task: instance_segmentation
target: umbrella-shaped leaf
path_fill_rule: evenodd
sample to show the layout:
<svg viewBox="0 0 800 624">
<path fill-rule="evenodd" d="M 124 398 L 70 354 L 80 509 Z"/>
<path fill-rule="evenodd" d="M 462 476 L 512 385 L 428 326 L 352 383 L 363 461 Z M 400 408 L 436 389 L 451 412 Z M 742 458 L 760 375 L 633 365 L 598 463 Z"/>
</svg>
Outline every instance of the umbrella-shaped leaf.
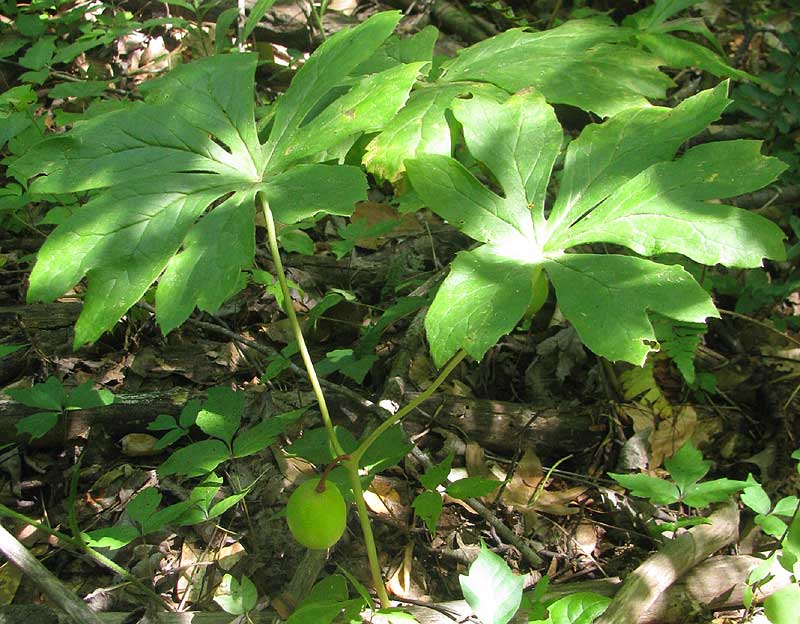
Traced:
<svg viewBox="0 0 800 624">
<path fill-rule="evenodd" d="M 329 38 L 302 66 L 286 93 L 277 101 L 269 138 L 262 146 L 256 128 L 253 92 L 257 56 L 252 54 L 217 55 L 182 66 L 144 85 L 145 101 L 80 123 L 64 135 L 44 140 L 10 163 L 9 172 L 29 184 L 31 193 L 68 193 L 90 191 L 89 201 L 57 227 L 40 250 L 28 294 L 29 300 L 52 300 L 75 286 L 84 276 L 89 280 L 83 310 L 75 328 L 75 345 L 94 341 L 129 309 L 163 273 L 156 292 L 157 318 L 165 333 L 182 323 L 196 307 L 213 313 L 245 284 L 241 271 L 252 264 L 255 249 L 254 198 L 261 191 L 279 220 L 291 224 L 320 213 L 351 214 L 356 201 L 366 199 L 364 175 L 356 168 L 313 164 L 314 157 L 349 138 L 380 130 L 405 102 L 423 62 L 397 64 L 376 75 L 348 76 L 355 68 L 372 56 L 400 20 L 399 12 L 385 12 Z"/>
<path fill-rule="evenodd" d="M 458 255 L 425 320 L 434 360 L 439 366 L 461 348 L 478 360 L 503 335 L 513 330 L 532 301 L 533 283 L 543 269 L 555 289 L 560 308 L 588 348 L 605 357 L 641 365 L 657 343 L 650 312 L 684 323 L 699 323 L 718 314 L 706 291 L 679 265 L 665 265 L 631 255 L 570 252 L 575 246 L 599 242 L 617 243 L 643 255 L 680 253 L 704 263 L 743 267 L 759 266 L 764 258 L 781 259 L 785 255 L 780 228 L 754 213 L 708 201 L 752 191 L 772 182 L 786 167 L 778 159 L 761 156 L 758 142 L 740 141 L 703 144 L 674 159 L 678 146 L 719 116 L 726 105 L 726 84 L 688 99 L 674 109 L 650 107 L 629 109 L 602 124 L 589 125 L 568 148 L 557 196 L 549 213 L 544 205 L 545 191 L 561 143 L 558 122 L 542 96 L 526 89 L 500 104 L 479 98 L 460 101 L 453 107 L 470 153 L 491 172 L 503 195 L 492 191 L 452 157 L 433 155 L 405 161 L 409 178 L 417 193 L 429 207 L 466 234 L 485 245 Z"/>
</svg>

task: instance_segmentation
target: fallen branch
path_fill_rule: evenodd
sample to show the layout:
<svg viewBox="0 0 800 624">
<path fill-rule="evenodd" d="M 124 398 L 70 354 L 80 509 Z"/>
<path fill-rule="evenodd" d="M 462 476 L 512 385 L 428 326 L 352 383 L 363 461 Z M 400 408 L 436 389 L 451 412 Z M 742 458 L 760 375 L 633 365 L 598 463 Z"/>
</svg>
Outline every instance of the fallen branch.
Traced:
<svg viewBox="0 0 800 624">
<path fill-rule="evenodd" d="M 699 564 L 657 598 L 650 608 L 640 615 L 639 624 L 683 624 L 689 615 L 700 609 L 706 612 L 741 607 L 747 576 L 763 560 L 750 556 L 714 556 Z M 444 613 L 450 613 L 458 621 L 471 615 L 471 610 L 464 600 L 434 603 L 429 606 L 399 604 L 417 619 L 420 624 L 453 624 L 453 620 Z M 551 586 L 544 599 L 550 601 L 577 592 L 592 592 L 611 597 L 621 589 L 622 581 L 618 578 L 611 578 L 555 585 Z M 143 620 L 140 624 L 230 624 L 234 617 L 224 613 L 160 613 Z M 792 583 L 789 573 L 777 566 L 772 572 L 775 577 L 763 589 L 758 597 L 763 598 Z M 103 624 L 121 624 L 129 614 L 125 613 L 97 613 Z M 273 623 L 275 616 L 274 612 L 264 612 L 250 615 L 255 624 Z"/>
<path fill-rule="evenodd" d="M 753 192 L 738 196 L 730 201 L 730 203 L 739 207 L 744 208 L 760 209 L 769 204 L 793 204 L 800 201 L 800 185 L 793 185 L 780 188 L 770 187 Z"/>
<path fill-rule="evenodd" d="M 68 619 L 76 624 L 102 624 L 102 620 L 93 612 L 76 595 L 71 592 L 10 533 L 0 523 L 0 551 L 7 559 L 33 582 L 45 596 L 65 614 Z"/>
<path fill-rule="evenodd" d="M 709 516 L 710 524 L 698 525 L 669 541 L 654 555 L 648 559 L 627 577 L 622 587 L 616 594 L 610 606 L 595 624 L 637 624 L 642 616 L 666 589 L 690 570 L 719 549 L 735 541 L 738 537 L 739 511 L 735 503 L 729 502 Z"/>
<path fill-rule="evenodd" d="M 456 35 L 468 43 L 476 43 L 497 34 L 499 30 L 492 23 L 471 12 L 467 11 L 456 2 L 451 2 L 447 0 L 434 0 L 428 5 L 432 22 L 445 31 Z M 389 0 L 388 4 L 408 12 L 413 9 L 415 4 L 414 0 Z"/>
</svg>

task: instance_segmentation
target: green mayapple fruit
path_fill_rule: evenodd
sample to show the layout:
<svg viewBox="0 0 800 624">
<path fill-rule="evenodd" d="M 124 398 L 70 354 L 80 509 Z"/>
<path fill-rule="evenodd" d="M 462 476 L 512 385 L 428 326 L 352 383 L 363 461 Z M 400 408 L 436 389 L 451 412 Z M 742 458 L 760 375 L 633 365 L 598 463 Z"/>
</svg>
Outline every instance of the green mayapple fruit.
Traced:
<svg viewBox="0 0 800 624">
<path fill-rule="evenodd" d="M 341 537 L 345 529 L 347 509 L 345 502 L 337 486 L 329 481 L 325 481 L 323 491 L 318 490 L 320 478 L 313 478 L 303 483 L 293 492 L 288 501 L 286 511 L 288 526 L 295 539 L 301 544 L 311 549 L 325 549 L 334 545 Z"/>
</svg>

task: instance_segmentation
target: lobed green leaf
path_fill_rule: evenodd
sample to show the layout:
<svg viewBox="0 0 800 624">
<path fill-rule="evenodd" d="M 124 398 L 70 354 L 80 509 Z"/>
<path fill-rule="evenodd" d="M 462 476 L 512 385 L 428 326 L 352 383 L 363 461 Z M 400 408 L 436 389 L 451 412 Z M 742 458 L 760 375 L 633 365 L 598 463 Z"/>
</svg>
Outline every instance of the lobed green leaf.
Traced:
<svg viewBox="0 0 800 624">
<path fill-rule="evenodd" d="M 322 213 L 350 215 L 356 202 L 366 199 L 366 179 L 358 168 L 311 164 L 342 142 L 381 129 L 403 105 L 425 61 L 392 64 L 376 75 L 349 75 L 375 52 L 400 20 L 398 11 L 375 15 L 357 27 L 334 34 L 304 63 L 284 96 L 278 99 L 267 143 L 261 145 L 256 124 L 253 88 L 257 54 L 218 55 L 175 68 L 163 77 L 141 85 L 146 101 L 78 123 L 66 134 L 44 140 L 10 163 L 9 172 L 30 186 L 30 193 L 72 193 L 91 191 L 88 202 L 56 228 L 41 249 L 30 281 L 29 300 L 52 300 L 75 287 L 85 277 L 89 283 L 75 333 L 75 345 L 93 341 L 110 328 L 160 278 L 156 293 L 157 320 L 165 334 L 184 322 L 196 307 L 212 313 L 246 284 L 243 270 L 252 265 L 255 250 L 254 199 L 262 192 L 278 220 L 291 225 Z"/>
<path fill-rule="evenodd" d="M 489 170 L 503 195 L 490 190 L 459 162 L 446 156 L 430 155 L 406 161 L 407 173 L 416 193 L 431 209 L 484 246 L 457 256 L 426 317 L 426 328 L 435 363 L 440 366 L 461 348 L 477 360 L 503 335 L 513 330 L 532 301 L 532 284 L 543 268 L 554 287 L 562 313 L 575 327 L 585 345 L 599 355 L 640 365 L 658 344 L 650 316 L 654 312 L 675 322 L 699 324 L 718 314 L 708 295 L 681 266 L 667 266 L 630 255 L 598 255 L 570 252 L 573 247 L 598 242 L 616 243 L 646 256 L 678 252 L 704 263 L 759 267 L 764 258 L 785 258 L 782 230 L 757 214 L 708 201 L 745 193 L 770 183 L 786 168 L 776 159 L 761 156 L 759 142 L 736 141 L 698 145 L 673 161 L 678 146 L 718 117 L 728 103 L 725 84 L 688 99 L 674 109 L 641 107 L 625 111 L 602 124 L 591 124 L 568 148 L 557 197 L 548 215 L 545 209 L 545 192 L 562 140 L 554 114 L 541 96 L 525 90 L 501 104 L 479 98 L 457 102 L 453 107 L 471 155 Z"/>
</svg>

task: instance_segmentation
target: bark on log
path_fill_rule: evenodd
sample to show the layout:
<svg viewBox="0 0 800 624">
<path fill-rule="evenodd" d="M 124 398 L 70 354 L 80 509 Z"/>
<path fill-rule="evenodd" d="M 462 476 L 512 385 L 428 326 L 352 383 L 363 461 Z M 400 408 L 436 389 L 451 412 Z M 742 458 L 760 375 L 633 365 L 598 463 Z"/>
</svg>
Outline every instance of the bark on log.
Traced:
<svg viewBox="0 0 800 624">
<path fill-rule="evenodd" d="M 751 556 L 716 556 L 708 559 L 694 568 L 662 594 L 639 620 L 639 624 L 680 624 L 699 609 L 707 612 L 741 607 L 747 576 L 762 560 Z M 572 593 L 588 591 L 611 597 L 618 591 L 623 582 L 618 578 L 552 585 L 544 600 L 556 599 Z M 234 620 L 233 616 L 222 613 L 164 613 L 142 622 L 142 624 L 228 624 Z M 452 624 L 453 620 L 441 612 L 422 606 L 415 605 L 404 607 L 422 624 Z M 791 584 L 789 573 L 778 566 L 773 571 L 774 577 L 763 589 L 763 597 Z M 467 617 L 472 613 L 464 600 L 439 603 L 434 606 L 453 612 L 457 618 Z M 104 624 L 121 624 L 128 613 L 98 613 Z M 265 624 L 274 622 L 274 614 L 263 612 L 251 615 L 255 624 Z"/>
<path fill-rule="evenodd" d="M 472 13 L 463 7 L 457 2 L 451 2 L 447 0 L 433 0 L 430 4 L 431 21 L 442 30 L 456 35 L 469 44 L 476 43 L 497 34 L 498 30 L 492 23 Z M 415 0 L 388 0 L 387 4 L 408 11 L 415 5 Z"/>
<path fill-rule="evenodd" d="M 597 426 L 591 410 L 586 408 L 564 411 L 552 407 L 539 408 L 535 405 L 461 397 L 443 394 L 436 394 L 420 406 L 420 411 L 407 417 L 410 421 L 407 428 L 415 433 L 414 426 L 436 424 L 461 431 L 467 438 L 478 442 L 487 449 L 501 453 L 513 452 L 526 445 L 532 446 L 542 459 L 557 459 L 568 454 L 591 448 L 601 441 L 605 428 Z M 418 393 L 406 392 L 403 398 L 407 402 L 416 397 Z M 425 414 L 434 416 L 433 422 Z"/>
<path fill-rule="evenodd" d="M 154 421 L 159 414 L 178 416 L 184 404 L 191 399 L 201 397 L 201 392 L 176 389 L 171 391 L 128 395 L 116 395 L 114 404 L 92 409 L 71 411 L 67 413 L 65 422 L 61 422 L 52 432 L 38 442 L 43 446 L 62 443 L 64 438 L 71 439 L 84 436 L 87 430 L 93 426 L 100 426 L 113 435 L 121 436 L 128 433 L 145 432 L 147 425 Z M 0 444 L 16 441 L 16 423 L 21 418 L 42 410 L 27 407 L 0 394 Z"/>
<path fill-rule="evenodd" d="M 490 450 L 501 453 L 516 451 L 522 443 L 530 445 L 544 461 L 555 460 L 579 449 L 589 448 L 601 440 L 603 431 L 594 426 L 589 411 L 561 411 L 551 408 L 539 409 L 530 405 L 465 398 L 448 395 L 435 395 L 421 406 L 428 415 L 436 413 L 435 424 L 442 427 L 451 427 Z M 202 392 L 175 389 L 170 391 L 131 395 L 119 394 L 112 405 L 67 413 L 65 421 L 38 443 L 45 445 L 62 443 L 66 432 L 67 439 L 84 436 L 90 426 L 100 426 L 114 436 L 146 431 L 146 427 L 160 414 L 177 416 L 188 399 L 203 397 Z M 19 419 L 42 410 L 24 406 L 0 394 L 0 444 L 16 441 L 16 424 Z M 311 393 L 271 392 L 270 399 L 277 404 L 295 405 L 299 397 L 304 404 L 313 404 Z M 431 424 L 425 413 L 418 411 L 408 417 L 405 423 L 408 431 L 417 432 Z M 329 400 L 334 411 L 339 408 L 366 418 L 368 414 L 360 407 L 349 403 L 345 406 L 341 397 L 330 395 Z M 406 400 L 413 398 L 416 393 L 407 393 Z"/>
<path fill-rule="evenodd" d="M 782 188 L 770 187 L 739 196 L 731 200 L 731 203 L 742 208 L 757 209 L 764 207 L 767 203 L 784 204 L 793 204 L 800 201 L 800 185 L 791 185 Z"/>
<path fill-rule="evenodd" d="M 22 349 L 0 359 L 0 384 L 4 384 L 15 378 L 24 368 L 27 361 L 31 356 L 31 350 L 51 355 L 63 355 L 71 352 L 73 336 L 73 326 L 83 304 L 78 303 L 57 303 L 53 304 L 6 306 L 0 306 L 0 336 L 3 344 L 28 344 L 32 347 Z"/>
</svg>

